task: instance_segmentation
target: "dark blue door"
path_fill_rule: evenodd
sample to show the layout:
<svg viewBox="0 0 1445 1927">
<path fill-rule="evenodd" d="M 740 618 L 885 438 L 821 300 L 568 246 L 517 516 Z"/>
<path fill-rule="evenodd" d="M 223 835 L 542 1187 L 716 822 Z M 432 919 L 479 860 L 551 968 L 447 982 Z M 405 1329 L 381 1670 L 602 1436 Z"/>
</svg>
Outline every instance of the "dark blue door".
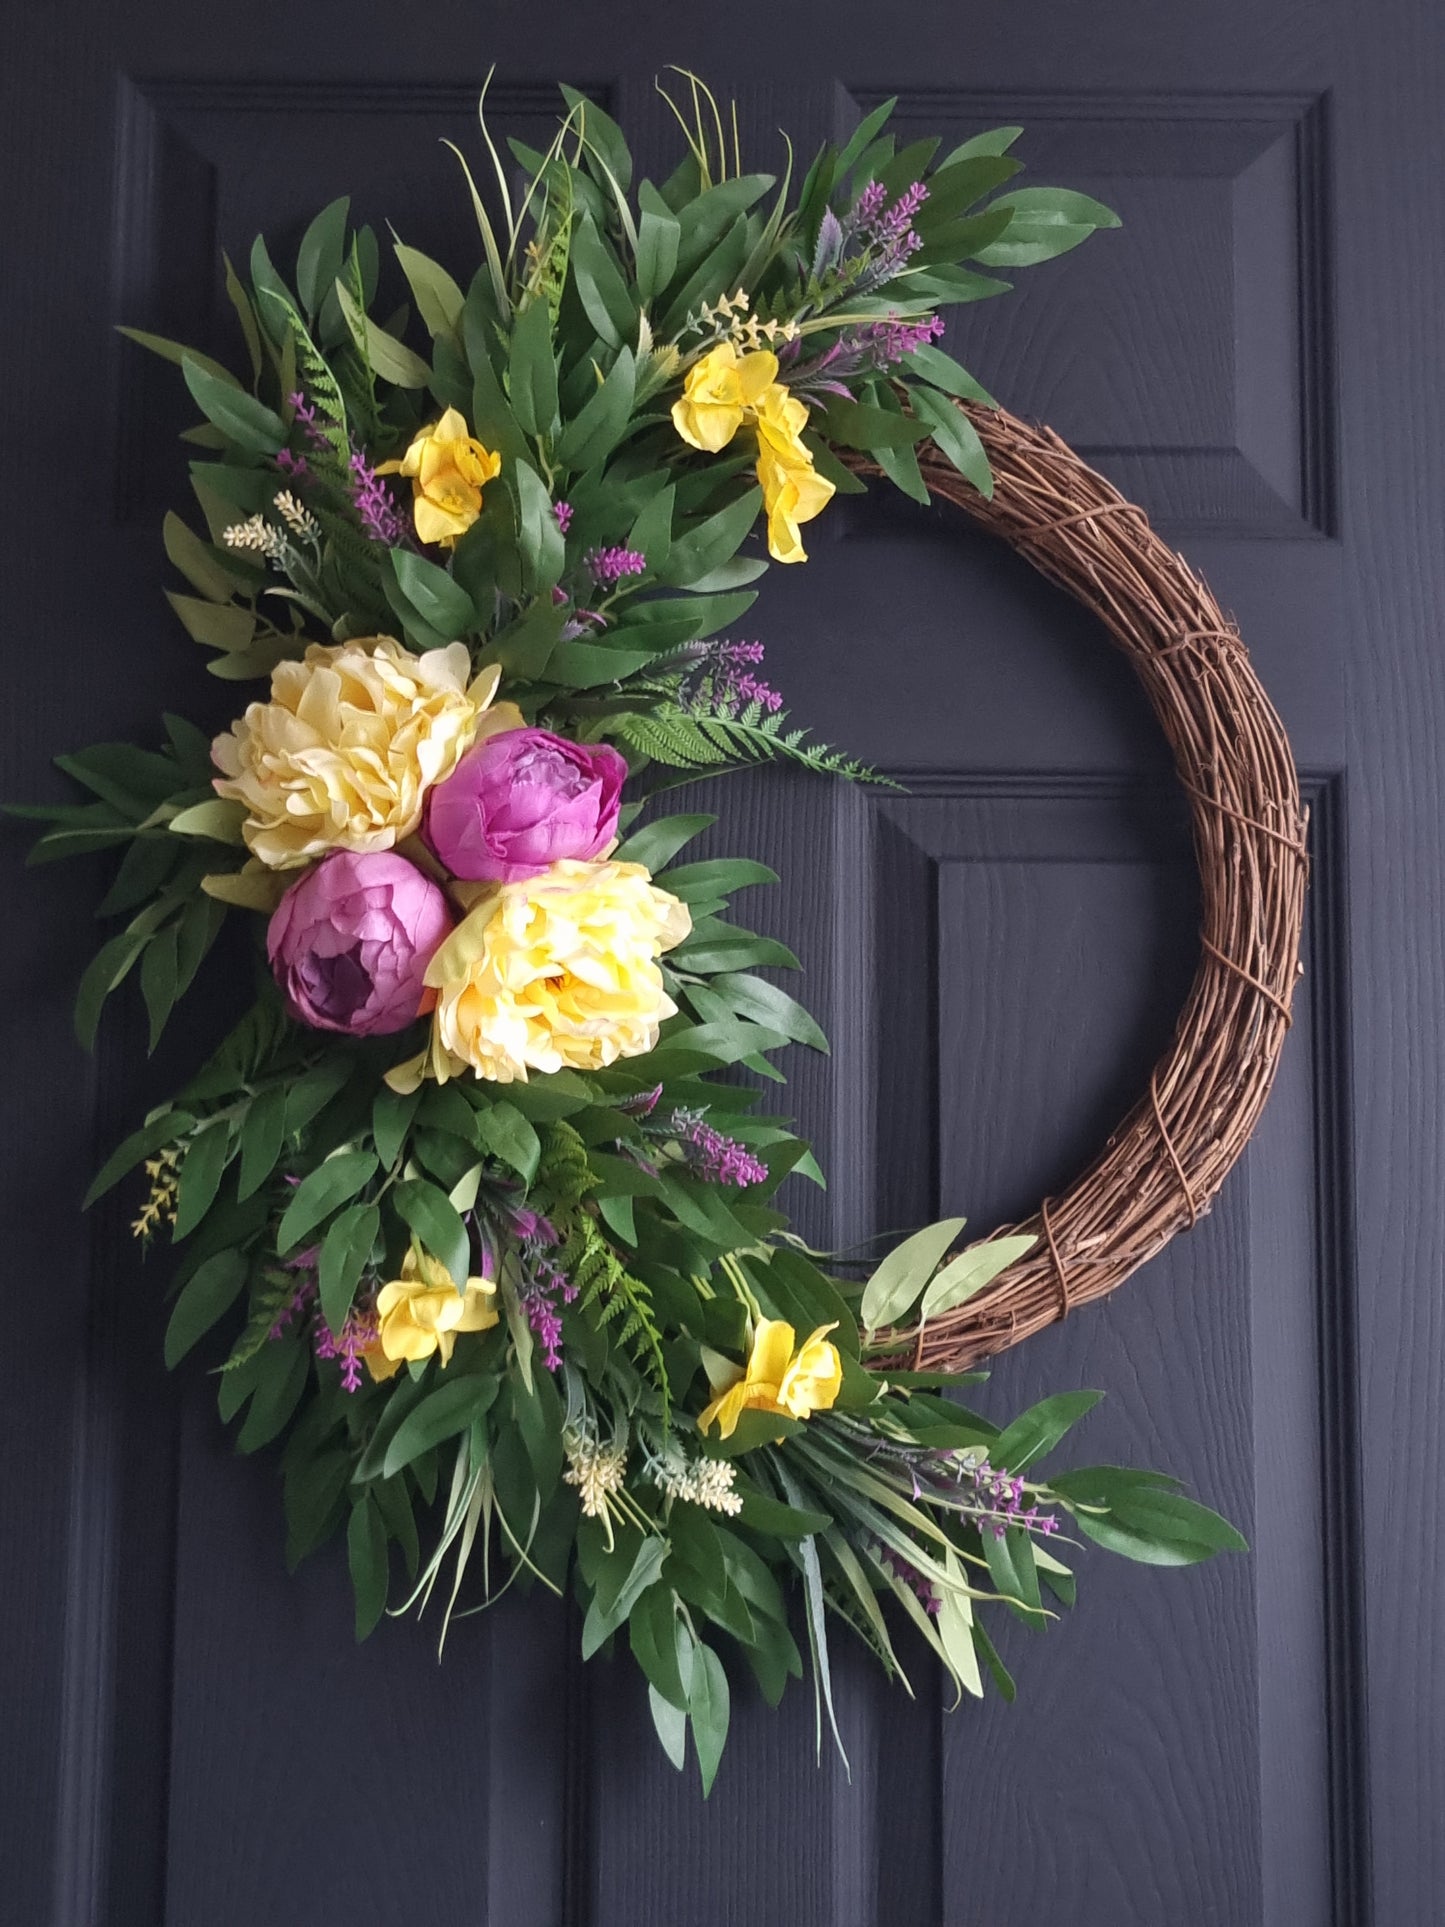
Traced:
<svg viewBox="0 0 1445 1927">
<path fill-rule="evenodd" d="M 57 871 L 21 878 L 19 838 L 5 840 L 3 1590 L 0 1596 L 0 1916 L 20 1927 L 534 1927 L 1011 1926 L 1051 1918 L 1084 1927 L 1428 1927 L 1445 1890 L 1439 1586 L 1441 924 L 1439 619 L 1445 567 L 1442 29 L 1426 7 L 1231 0 L 1192 10 L 1139 0 L 978 10 L 505 4 L 75 5 L 12 17 L 0 129 L 9 215 L 3 326 L 6 669 L 0 795 L 50 795 L 52 749 L 149 730 L 159 707 L 228 714 L 162 602 L 158 517 L 182 487 L 174 388 L 111 332 L 120 319 L 186 339 L 221 339 L 216 250 L 290 229 L 338 192 L 443 260 L 468 258 L 467 212 L 438 136 L 469 141 L 477 85 L 494 58 L 493 125 L 533 141 L 553 115 L 553 78 L 594 83 L 655 174 L 671 140 L 650 76 L 675 58 L 738 90 L 742 137 L 758 167 L 777 164 L 781 124 L 805 151 L 896 90 L 903 130 L 956 138 L 1021 121 L 1028 164 L 1117 206 L 1125 225 L 966 317 L 953 347 L 1015 411 L 1047 419 L 1144 505 L 1231 607 L 1292 732 L 1314 818 L 1308 969 L 1276 1098 L 1215 1212 L 1118 1296 L 1005 1356 L 981 1397 L 1005 1413 L 1046 1390 L 1105 1388 L 1088 1453 L 1169 1467 L 1251 1532 L 1255 1554 L 1180 1576 L 1088 1561 L 1080 1609 L 1045 1641 L 1005 1627 L 1021 1701 L 948 1713 L 926 1666 L 914 1702 L 844 1651 L 840 1710 L 854 1770 L 812 1761 L 812 1704 L 800 1690 L 776 1716 L 740 1691 L 724 1774 L 709 1805 L 661 1759 L 627 1665 L 581 1667 L 568 1611 L 519 1602 L 454 1627 L 441 1668 L 428 1625 L 397 1620 L 354 1649 L 343 1560 L 329 1553 L 287 1578 L 275 1463 L 231 1457 L 202 1376 L 161 1371 L 161 1267 L 138 1262 L 122 1208 L 79 1220 L 86 1171 L 172 1070 L 117 1024 L 93 1069 L 72 1043 L 68 1008 L 95 894 Z M 800 951 L 834 1057 L 796 1067 L 795 1093 L 832 1184 L 806 1229 L 836 1243 L 957 1209 L 982 1230 L 1064 1181 L 1141 1088 L 1193 970 L 1193 862 L 1165 757 L 1141 697 L 1090 622 L 954 514 L 889 499 L 841 501 L 758 608 L 772 676 L 825 736 L 905 780 L 901 796 L 733 776 L 717 837 L 772 860 L 788 884 L 755 911 Z"/>
</svg>

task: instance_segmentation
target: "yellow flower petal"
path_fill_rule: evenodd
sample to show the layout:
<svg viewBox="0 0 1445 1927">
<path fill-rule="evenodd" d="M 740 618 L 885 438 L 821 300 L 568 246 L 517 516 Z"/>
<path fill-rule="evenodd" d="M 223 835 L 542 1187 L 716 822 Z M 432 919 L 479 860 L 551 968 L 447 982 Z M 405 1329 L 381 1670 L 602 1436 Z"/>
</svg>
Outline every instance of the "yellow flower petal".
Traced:
<svg viewBox="0 0 1445 1927">
<path fill-rule="evenodd" d="M 272 869 L 295 869 L 336 848 L 364 851 L 388 850 L 419 827 L 427 788 L 448 776 L 475 738 L 484 709 L 467 689 L 471 658 L 460 641 L 416 657 L 389 637 L 310 647 L 302 661 L 283 661 L 273 672 L 270 702 L 251 704 L 230 731 L 215 739 L 211 755 L 222 776 L 214 784 L 219 795 L 242 802 L 248 813 L 241 829 L 253 856 Z"/>
</svg>

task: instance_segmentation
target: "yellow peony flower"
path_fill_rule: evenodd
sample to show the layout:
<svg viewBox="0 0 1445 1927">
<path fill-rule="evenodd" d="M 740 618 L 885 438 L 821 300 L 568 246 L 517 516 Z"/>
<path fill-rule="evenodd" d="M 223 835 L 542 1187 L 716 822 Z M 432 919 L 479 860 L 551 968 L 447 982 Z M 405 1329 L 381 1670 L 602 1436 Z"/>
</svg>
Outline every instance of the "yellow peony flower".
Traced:
<svg viewBox="0 0 1445 1927">
<path fill-rule="evenodd" d="M 807 560 L 799 535 L 799 524 L 817 517 L 836 491 L 833 484 L 816 473 L 812 456 L 800 437 L 808 417 L 805 403 L 790 395 L 784 385 L 775 383 L 761 395 L 756 412 L 758 447 L 757 476 L 762 487 L 768 522 L 768 547 L 775 560 L 787 563 Z"/>
<path fill-rule="evenodd" d="M 721 1439 L 732 1437 L 743 1411 L 757 1410 L 805 1420 L 814 1410 L 826 1410 L 835 1403 L 842 1381 L 842 1363 L 838 1350 L 827 1338 L 833 1323 L 819 1328 L 795 1351 L 795 1330 L 787 1321 L 765 1319 L 758 1322 L 747 1366 L 732 1385 L 717 1395 L 698 1418 L 699 1429 L 705 1431 L 716 1422 Z"/>
<path fill-rule="evenodd" d="M 450 1363 L 457 1333 L 482 1331 L 498 1324 L 495 1282 L 481 1277 L 470 1277 L 460 1293 L 451 1275 L 438 1260 L 412 1246 L 403 1260 L 400 1278 L 383 1286 L 376 1301 L 378 1327 L 376 1341 L 362 1353 L 373 1381 L 389 1380 L 404 1362 L 422 1360 L 438 1352 L 443 1369 Z"/>
<path fill-rule="evenodd" d="M 596 1069 L 654 1048 L 661 1022 L 677 1008 L 666 994 L 657 957 L 683 940 L 692 928 L 689 912 L 677 899 L 654 887 L 644 866 L 620 862 L 564 860 L 535 879 L 503 885 L 483 898 L 434 955 L 425 982 L 438 991 L 430 1044 L 422 1054 L 388 1074 L 394 1089 L 412 1089 L 428 1071 L 441 1082 L 469 1068 L 478 1075 L 501 1082 L 526 1081 L 529 1070 Z"/>
<path fill-rule="evenodd" d="M 690 446 L 714 454 L 730 442 L 766 389 L 776 382 L 778 362 L 770 350 L 739 354 L 732 341 L 723 341 L 699 359 L 686 373 L 683 395 L 672 407 L 672 419 L 677 432 Z"/>
<path fill-rule="evenodd" d="M 413 480 L 413 516 L 419 540 L 450 547 L 476 521 L 482 510 L 482 486 L 499 475 L 502 459 L 469 434 L 465 420 L 458 410 L 449 407 L 438 421 L 418 433 L 401 459 L 383 463 L 375 470 L 378 475 L 398 473 Z"/>
<path fill-rule="evenodd" d="M 333 849 L 387 851 L 419 827 L 426 790 L 450 774 L 472 742 L 524 722 L 513 704 L 490 705 L 501 671 L 488 668 L 468 687 L 469 653 L 460 641 L 415 657 L 391 638 L 371 638 L 334 646 L 312 645 L 301 662 L 283 661 L 272 673 L 271 701 L 252 703 L 230 731 L 215 739 L 211 756 L 223 775 L 214 786 L 220 796 L 240 800 L 249 811 L 241 830 L 253 855 L 272 869 L 295 869 Z"/>
</svg>

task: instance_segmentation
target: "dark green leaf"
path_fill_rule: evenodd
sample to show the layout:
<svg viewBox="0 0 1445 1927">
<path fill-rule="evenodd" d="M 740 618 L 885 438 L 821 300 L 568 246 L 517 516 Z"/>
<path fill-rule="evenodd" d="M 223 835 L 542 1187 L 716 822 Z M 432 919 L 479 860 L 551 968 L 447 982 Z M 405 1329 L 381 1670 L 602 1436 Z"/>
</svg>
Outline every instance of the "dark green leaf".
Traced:
<svg viewBox="0 0 1445 1927">
<path fill-rule="evenodd" d="M 677 852 L 702 832 L 717 822 L 716 816 L 709 814 L 679 814 L 656 819 L 631 834 L 615 852 L 617 860 L 640 864 L 655 875 L 662 871 Z"/>
<path fill-rule="evenodd" d="M 177 1298 L 168 1323 L 164 1341 L 164 1356 L 167 1369 L 173 1369 L 203 1334 L 219 1320 L 236 1300 L 246 1282 L 248 1267 L 245 1255 L 238 1250 L 223 1250 L 205 1261 L 192 1275 Z"/>
<path fill-rule="evenodd" d="M 173 1239 L 178 1242 L 190 1234 L 205 1216 L 214 1201 L 231 1148 L 230 1126 L 221 1121 L 198 1131 L 190 1141 L 181 1166 L 176 1220 L 173 1229 Z"/>
<path fill-rule="evenodd" d="M 630 344 L 636 333 L 637 315 L 632 296 L 611 249 L 604 243 L 589 215 L 584 213 L 574 226 L 569 269 L 587 317 L 603 341 L 615 349 Z"/>
<path fill-rule="evenodd" d="M 386 1534 L 380 1511 L 372 1497 L 367 1493 L 353 1506 L 347 1532 L 348 1562 L 355 1598 L 355 1627 L 357 1642 L 364 1640 L 374 1628 L 384 1611 L 389 1579 Z"/>
<path fill-rule="evenodd" d="M 477 1111 L 475 1120 L 477 1133 L 486 1149 L 517 1172 L 525 1184 L 530 1184 L 536 1175 L 541 1155 L 540 1139 L 532 1123 L 507 1101 L 498 1101 L 489 1107 Z"/>
<path fill-rule="evenodd" d="M 704 1797 L 709 1794 L 714 1783 L 728 1732 L 730 1707 L 728 1683 L 721 1662 L 711 1648 L 699 1641 L 695 1647 L 688 1702 Z"/>
<path fill-rule="evenodd" d="M 312 221 L 304 234 L 298 250 L 296 277 L 297 292 L 308 316 L 313 318 L 318 314 L 343 266 L 350 197 L 341 197 L 328 204 Z"/>
<path fill-rule="evenodd" d="M 568 469 L 581 471 L 600 466 L 609 456 L 625 432 L 633 410 L 636 374 L 635 359 L 629 347 L 620 348 L 610 372 L 564 430 L 557 446 L 557 460 Z"/>
<path fill-rule="evenodd" d="M 431 1390 L 405 1416 L 387 1443 L 382 1470 L 383 1477 L 390 1479 L 423 1453 L 466 1429 L 489 1410 L 497 1395 L 498 1383 L 495 1377 L 474 1374 L 452 1378 Z"/>
<path fill-rule="evenodd" d="M 552 338 L 551 312 L 546 298 L 535 296 L 516 318 L 511 335 L 508 376 L 510 405 L 522 430 L 531 437 L 550 438 L 557 430 L 559 413 L 557 370 Z"/>
<path fill-rule="evenodd" d="M 927 425 L 933 442 L 959 472 L 986 498 L 992 498 L 994 484 L 988 458 L 975 426 L 953 400 L 932 388 L 920 384 L 910 387 L 910 396 L 916 415 Z"/>
<path fill-rule="evenodd" d="M 342 1205 L 353 1199 L 377 1170 L 377 1159 L 372 1150 L 341 1152 L 328 1159 L 304 1179 L 294 1193 L 281 1219 L 277 1234 L 277 1249 L 283 1255 L 296 1247 L 314 1229 Z"/>
<path fill-rule="evenodd" d="M 380 1212 L 373 1203 L 356 1203 L 347 1207 L 330 1224 L 321 1248 L 318 1271 L 321 1310 L 332 1333 L 340 1335 L 364 1268 L 370 1256 L 380 1229 Z"/>
<path fill-rule="evenodd" d="M 1097 1391 L 1083 1391 L 1056 1395 L 1042 1401 L 1019 1416 L 1005 1429 L 990 1453 L 991 1464 L 1013 1473 L 1022 1472 L 1036 1459 L 1050 1452 L 1074 1425 L 1098 1404 L 1104 1393 Z"/>
<path fill-rule="evenodd" d="M 427 625 L 445 642 L 450 642 L 478 628 L 478 615 L 471 598 L 444 568 L 412 551 L 393 548 L 386 551 L 386 558 L 401 594 Z"/>
<path fill-rule="evenodd" d="M 240 1167 L 237 1196 L 243 1199 L 255 1193 L 270 1175 L 281 1153 L 285 1135 L 287 1096 L 285 1087 L 278 1084 L 261 1091 L 250 1104 L 240 1135 Z"/>
<path fill-rule="evenodd" d="M 471 1270 L 470 1240 L 463 1220 L 444 1192 L 425 1179 L 411 1179 L 396 1186 L 391 1196 L 395 1207 L 418 1241 L 448 1272 L 459 1292 L 463 1291 Z"/>
</svg>

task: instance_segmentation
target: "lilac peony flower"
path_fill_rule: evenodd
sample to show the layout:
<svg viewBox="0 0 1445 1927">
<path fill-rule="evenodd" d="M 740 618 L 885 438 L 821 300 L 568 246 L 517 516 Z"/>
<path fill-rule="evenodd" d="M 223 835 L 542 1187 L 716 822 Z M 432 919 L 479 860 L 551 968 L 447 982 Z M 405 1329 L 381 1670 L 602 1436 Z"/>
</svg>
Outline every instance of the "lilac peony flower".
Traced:
<svg viewBox="0 0 1445 1927">
<path fill-rule="evenodd" d="M 271 918 L 267 939 L 268 956 L 292 1016 L 308 1026 L 361 1036 L 401 1031 L 421 1014 L 426 965 L 453 925 L 443 892 L 409 861 L 391 852 L 365 853 L 338 850 L 326 856 L 289 889 Z"/>
<path fill-rule="evenodd" d="M 590 860 L 604 852 L 616 834 L 621 788 L 628 769 L 622 756 L 610 747 L 577 745 L 536 727 L 499 732 L 467 751 L 450 777 L 429 792 L 426 837 L 442 861 L 458 878 L 511 883 L 538 877 L 559 859 Z"/>
</svg>

